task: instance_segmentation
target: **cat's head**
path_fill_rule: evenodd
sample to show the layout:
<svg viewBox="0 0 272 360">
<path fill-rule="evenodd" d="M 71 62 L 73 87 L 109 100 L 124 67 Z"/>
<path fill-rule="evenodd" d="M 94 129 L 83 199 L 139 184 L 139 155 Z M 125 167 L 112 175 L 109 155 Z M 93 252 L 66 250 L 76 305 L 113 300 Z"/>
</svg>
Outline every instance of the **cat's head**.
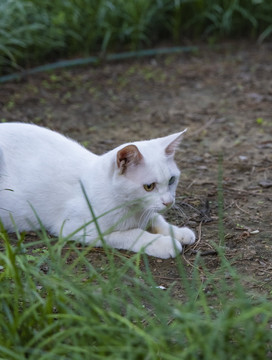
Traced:
<svg viewBox="0 0 272 360">
<path fill-rule="evenodd" d="M 179 178 L 180 172 L 174 160 L 175 152 L 180 143 L 183 134 L 186 130 L 165 137 L 144 141 L 140 141 L 130 144 L 122 146 L 116 149 L 115 158 L 115 165 L 113 181 L 114 183 L 114 191 L 118 192 L 118 196 L 120 201 L 133 203 L 138 202 L 143 210 L 163 211 L 172 206 L 175 201 L 175 193 Z"/>
</svg>

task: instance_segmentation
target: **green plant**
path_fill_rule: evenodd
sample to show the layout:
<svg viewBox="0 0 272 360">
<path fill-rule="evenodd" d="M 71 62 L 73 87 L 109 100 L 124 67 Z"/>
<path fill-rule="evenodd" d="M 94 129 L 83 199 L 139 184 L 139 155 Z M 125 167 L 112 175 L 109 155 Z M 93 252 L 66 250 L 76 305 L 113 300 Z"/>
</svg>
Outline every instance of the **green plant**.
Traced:
<svg viewBox="0 0 272 360">
<path fill-rule="evenodd" d="M 3 0 L 0 5 L 0 65 L 18 67 L 19 63 L 25 64 L 29 61 L 37 61 L 43 56 L 48 54 L 55 48 L 63 46 L 63 43 L 61 39 L 56 37 L 50 30 L 50 25 L 49 14 L 42 8 L 38 9 L 33 5 L 31 1 Z"/>
<path fill-rule="evenodd" d="M 271 2 L 259 0 L 157 0 L 95 0 L 57 0 L 53 2 L 49 0 L 2 0 L 0 4 L 0 64 L 4 73 L 12 67 L 26 66 L 66 56 L 82 56 L 95 52 L 105 52 L 109 50 L 119 50 L 124 48 L 137 49 L 147 45 L 154 46 L 163 39 L 178 42 L 184 37 L 196 38 L 196 37 L 220 39 L 226 37 L 232 37 L 243 36 L 257 38 L 262 41 L 271 36 L 272 8 Z"/>
<path fill-rule="evenodd" d="M 43 229 L 36 242 L 26 242 L 24 235 L 17 234 L 17 241 L 11 241 L 3 226 L 0 231 L 0 237 L 3 248 L 0 254 L 0 358 L 14 360 L 33 359 L 105 359 L 182 359 L 241 359 L 266 358 L 267 353 L 272 350 L 271 335 L 268 327 L 271 321 L 272 304 L 264 299 L 248 296 L 242 287 L 237 274 L 225 258 L 220 247 L 218 250 L 222 265 L 220 270 L 212 275 L 207 271 L 200 258 L 196 259 L 192 273 L 187 273 L 181 257 L 177 257 L 175 265 L 179 271 L 179 281 L 183 291 L 183 301 L 172 298 L 172 289 L 160 290 L 150 270 L 149 259 L 145 254 L 134 254 L 127 258 L 116 250 L 105 248 L 101 265 L 97 267 L 92 265 L 92 246 L 80 248 L 73 243 L 67 243 L 65 239 L 50 239 Z"/>
</svg>

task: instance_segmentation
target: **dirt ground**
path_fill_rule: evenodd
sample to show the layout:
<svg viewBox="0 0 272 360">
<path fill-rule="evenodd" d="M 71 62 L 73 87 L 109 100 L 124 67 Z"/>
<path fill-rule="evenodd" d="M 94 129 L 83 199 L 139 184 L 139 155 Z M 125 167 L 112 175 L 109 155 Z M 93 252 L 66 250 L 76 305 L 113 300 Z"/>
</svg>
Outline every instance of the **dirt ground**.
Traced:
<svg viewBox="0 0 272 360">
<path fill-rule="evenodd" d="M 30 122 L 43 125 L 72 137 L 94 152 L 100 154 L 124 142 L 159 137 L 188 128 L 181 147 L 176 156 L 177 163 L 182 171 L 176 202 L 178 208 L 169 210 L 168 218 L 174 225 L 187 225 L 195 229 L 198 239 L 196 245 L 186 248 L 182 260 L 187 267 L 189 276 L 196 254 L 200 254 L 209 271 L 217 270 L 220 265 L 213 243 L 225 246 L 226 256 L 237 269 L 248 291 L 272 295 L 272 215 L 272 46 L 240 43 L 230 43 L 216 50 L 200 46 L 199 51 L 188 54 L 183 53 L 102 65 L 60 70 L 56 72 L 38 74 L 17 83 L 8 83 L 0 85 L 0 121 L 15 121 Z M 163 260 L 150 257 L 149 263 L 157 283 L 168 288 L 179 276 L 173 259 Z M 99 266 L 106 260 L 102 249 L 89 253 L 90 261 Z M 178 284 L 174 291 L 177 297 L 182 296 Z M 223 209 L 219 206 L 223 195 Z M 124 256 L 130 256 L 130 252 L 124 252 Z"/>
</svg>

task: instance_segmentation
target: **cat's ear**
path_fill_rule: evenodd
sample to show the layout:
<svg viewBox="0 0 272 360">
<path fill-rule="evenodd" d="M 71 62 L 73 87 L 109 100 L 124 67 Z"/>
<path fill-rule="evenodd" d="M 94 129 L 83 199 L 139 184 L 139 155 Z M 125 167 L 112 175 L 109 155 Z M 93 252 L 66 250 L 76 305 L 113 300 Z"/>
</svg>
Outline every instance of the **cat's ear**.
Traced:
<svg viewBox="0 0 272 360">
<path fill-rule="evenodd" d="M 181 141 L 183 136 L 182 135 L 188 130 L 186 129 L 182 131 L 182 132 L 167 136 L 165 139 L 167 143 L 166 147 L 165 148 L 165 154 L 168 156 L 174 156 L 176 150 L 180 144 Z"/>
<path fill-rule="evenodd" d="M 127 168 L 134 165 L 138 165 L 141 161 L 143 157 L 136 145 L 128 145 L 118 151 L 117 156 L 117 165 L 120 170 L 120 174 L 124 174 L 126 172 Z"/>
</svg>

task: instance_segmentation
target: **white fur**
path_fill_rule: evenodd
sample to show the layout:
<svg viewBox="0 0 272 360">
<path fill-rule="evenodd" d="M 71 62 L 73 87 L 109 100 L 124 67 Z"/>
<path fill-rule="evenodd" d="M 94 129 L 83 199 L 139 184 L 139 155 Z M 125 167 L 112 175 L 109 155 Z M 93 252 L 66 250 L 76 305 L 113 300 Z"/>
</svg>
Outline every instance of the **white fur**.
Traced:
<svg viewBox="0 0 272 360">
<path fill-rule="evenodd" d="M 86 198 L 83 193 L 83 186 L 94 213 L 98 219 L 99 227 L 107 244 L 115 248 L 139 251 L 143 248 L 147 254 L 163 258 L 173 257 L 182 250 L 181 244 L 192 244 L 195 240 L 195 234 L 189 229 L 169 225 L 160 213 L 168 207 L 170 203 L 174 203 L 176 187 L 180 173 L 174 161 L 174 152 L 180 141 L 182 133 L 147 141 L 133 142 L 142 156 L 140 163 L 128 164 L 125 171 L 121 172 L 117 162 L 117 152 L 127 146 L 122 145 L 106 154 L 99 156 L 90 152 L 76 142 L 50 130 L 34 125 L 18 123 L 2 123 L 0 127 L 0 219 L 8 232 L 14 231 L 13 220 L 18 231 L 39 229 L 38 217 L 44 226 L 51 234 L 67 236 L 72 233 L 71 239 L 102 246 Z M 156 182 L 156 188 L 148 193 L 142 185 Z M 176 177 L 175 183 L 171 185 L 167 184 L 172 176 Z M 151 233 L 145 230 L 149 223 Z"/>
</svg>

